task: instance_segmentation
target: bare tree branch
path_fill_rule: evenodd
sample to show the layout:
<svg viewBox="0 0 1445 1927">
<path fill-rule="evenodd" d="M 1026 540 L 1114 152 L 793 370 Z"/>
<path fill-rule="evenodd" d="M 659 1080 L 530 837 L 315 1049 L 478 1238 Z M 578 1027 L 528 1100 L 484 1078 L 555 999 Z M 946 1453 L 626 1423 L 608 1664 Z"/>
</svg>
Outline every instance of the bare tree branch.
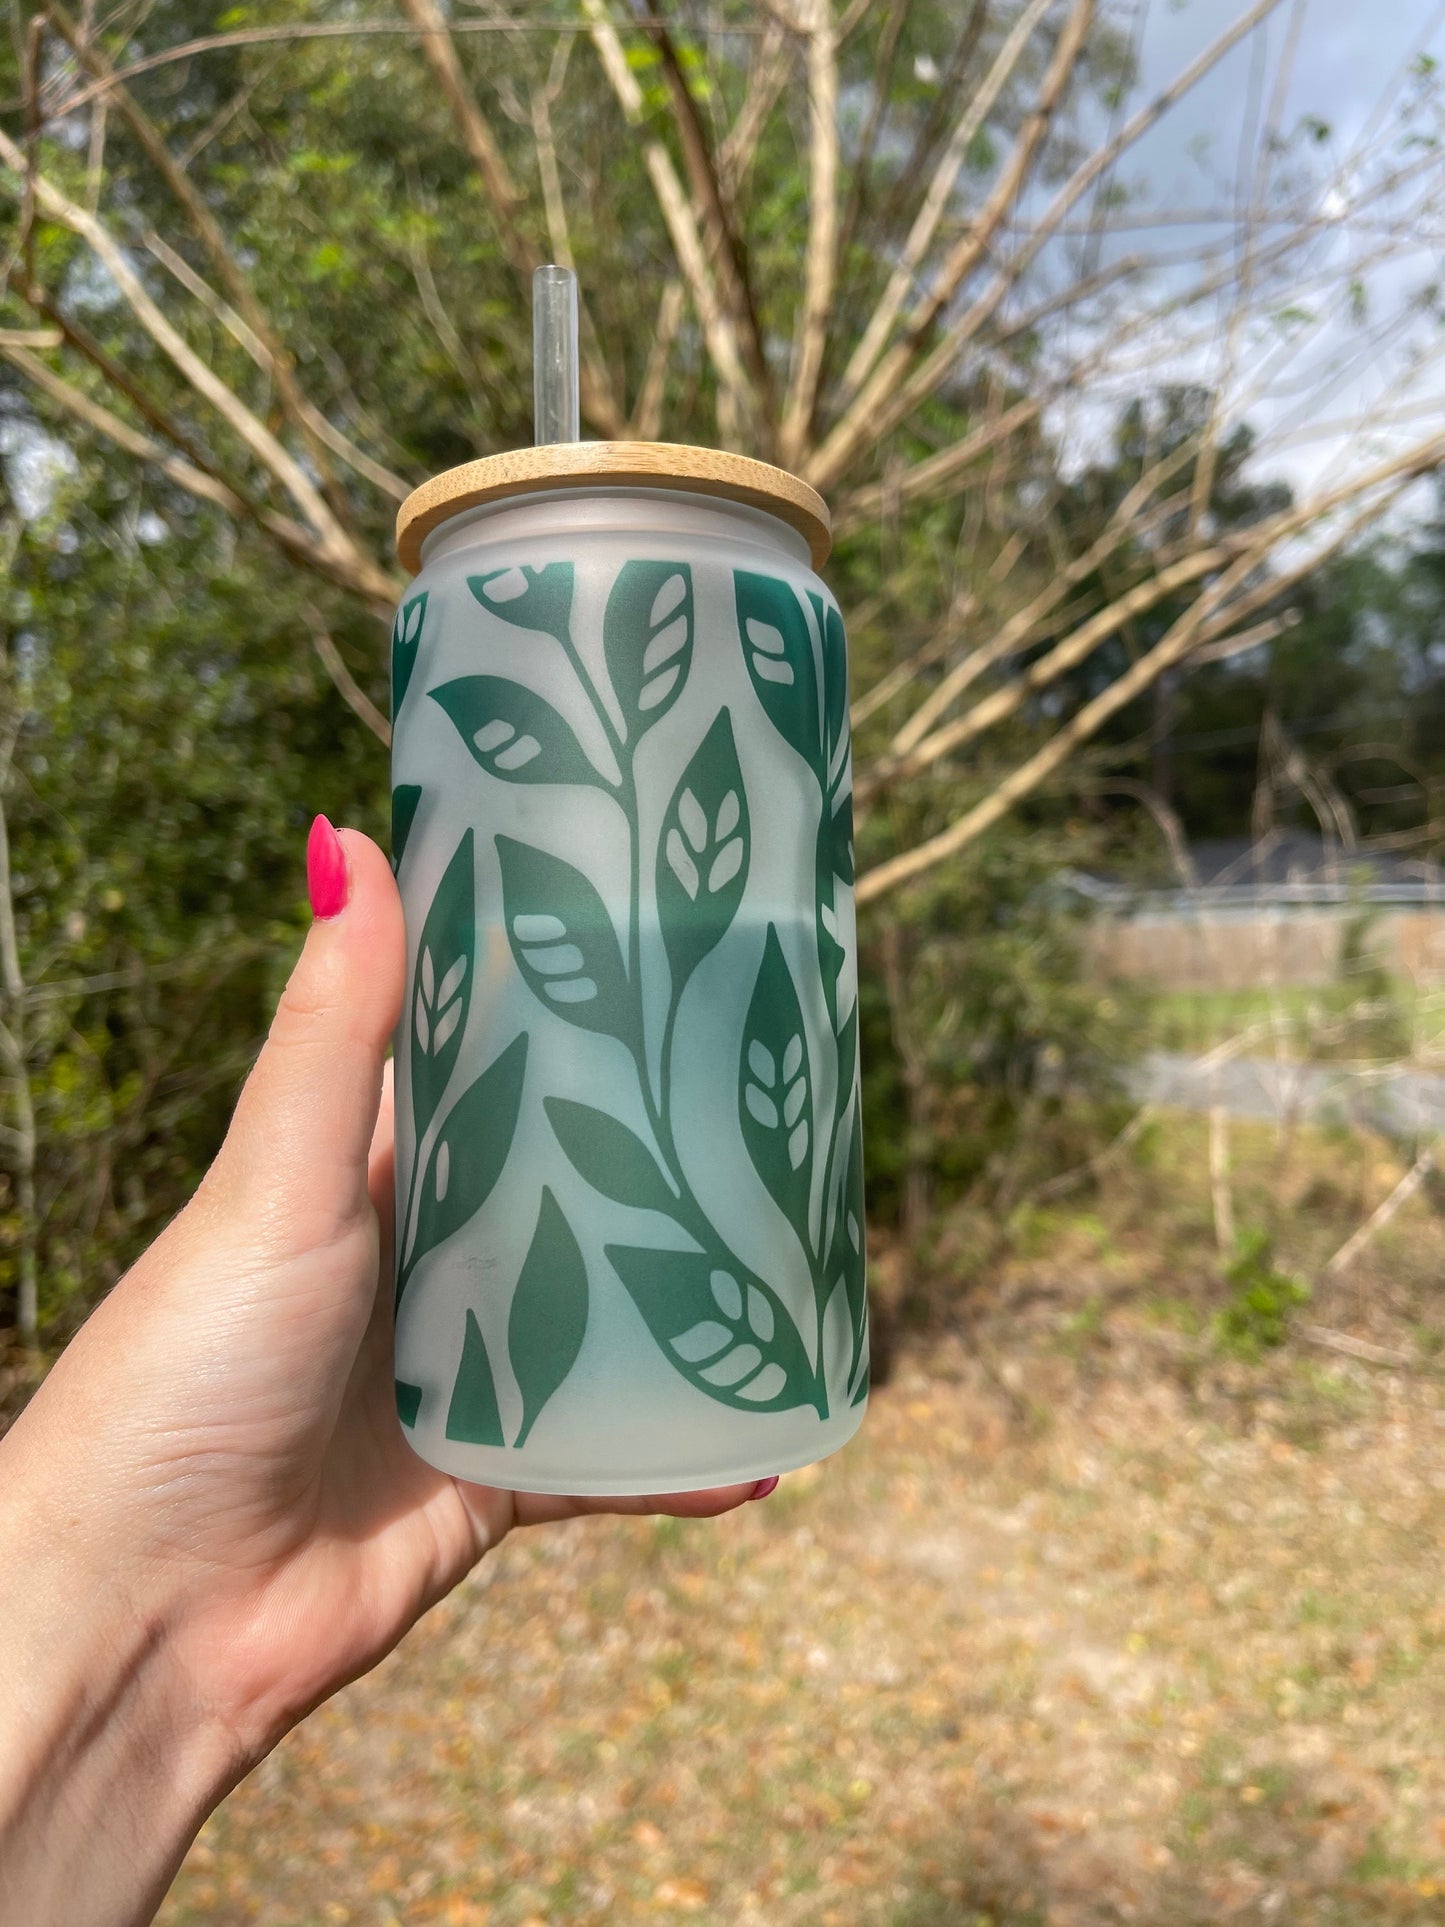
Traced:
<svg viewBox="0 0 1445 1927">
<path fill-rule="evenodd" d="M 804 472 L 814 486 L 827 486 L 837 478 L 866 441 L 876 436 L 868 424 L 873 410 L 897 391 L 899 383 L 916 358 L 920 345 L 966 277 L 988 252 L 997 231 L 1025 181 L 1081 55 L 1094 12 L 1095 0 L 1076 0 L 1058 40 L 1033 107 L 998 178 L 970 230 L 951 251 L 932 283 L 911 311 L 899 342 L 881 360 Z"/>
<path fill-rule="evenodd" d="M 304 610 L 317 655 L 344 701 L 385 747 L 390 748 L 392 733 L 390 723 L 360 688 L 341 657 L 333 637 L 316 609 L 308 603 Z"/>
<path fill-rule="evenodd" d="M 786 466 L 797 466 L 811 434 L 837 267 L 838 213 L 838 81 L 836 36 L 831 0 L 810 0 L 807 29 L 806 58 L 809 108 L 809 229 L 804 263 L 802 296 L 794 339 L 791 374 L 779 431 L 780 458 Z"/>
<path fill-rule="evenodd" d="M 754 401 L 740 355 L 735 328 L 718 295 L 706 257 L 696 210 L 688 199 L 666 147 L 654 135 L 643 133 L 643 159 L 679 265 L 698 315 L 712 366 L 719 382 L 719 431 L 724 442 L 735 440 Z M 626 59 L 618 34 L 607 16 L 603 0 L 581 0 L 592 39 L 608 81 L 629 125 L 642 129 L 646 118 L 641 88 Z"/>
<path fill-rule="evenodd" d="M 843 404 L 847 405 L 871 371 L 888 340 L 952 196 L 969 151 L 1052 0 L 1029 0 L 1002 44 L 992 66 L 961 115 L 931 181 L 888 284 L 851 357 L 843 381 Z"/>
<path fill-rule="evenodd" d="M 523 196 L 513 179 L 493 133 L 463 75 L 453 35 L 453 27 L 436 0 L 399 0 L 400 7 L 419 34 L 423 52 L 440 86 L 468 154 L 480 178 L 505 253 L 526 298 L 530 299 L 531 274 L 542 262 L 537 247 L 522 222 Z M 588 338 L 589 330 L 584 327 L 579 372 L 579 400 L 584 415 L 604 437 L 615 439 L 623 433 L 623 416 L 605 364 Z"/>
</svg>

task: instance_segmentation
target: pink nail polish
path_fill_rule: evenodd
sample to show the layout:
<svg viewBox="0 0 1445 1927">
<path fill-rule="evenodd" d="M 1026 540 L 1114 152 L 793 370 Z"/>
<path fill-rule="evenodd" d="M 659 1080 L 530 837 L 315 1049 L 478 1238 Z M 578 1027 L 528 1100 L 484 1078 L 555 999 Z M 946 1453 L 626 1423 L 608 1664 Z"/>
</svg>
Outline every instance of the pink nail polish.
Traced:
<svg viewBox="0 0 1445 1927">
<path fill-rule="evenodd" d="M 335 829 L 324 815 L 318 815 L 311 826 L 307 847 L 307 880 L 310 903 L 314 917 L 319 920 L 331 920 L 345 908 L 349 895 L 349 881 L 343 847 Z"/>
<path fill-rule="evenodd" d="M 762 1500 L 769 1496 L 777 1487 L 779 1483 L 779 1477 L 775 1475 L 758 1481 L 751 1495 L 751 1501 Z"/>
</svg>

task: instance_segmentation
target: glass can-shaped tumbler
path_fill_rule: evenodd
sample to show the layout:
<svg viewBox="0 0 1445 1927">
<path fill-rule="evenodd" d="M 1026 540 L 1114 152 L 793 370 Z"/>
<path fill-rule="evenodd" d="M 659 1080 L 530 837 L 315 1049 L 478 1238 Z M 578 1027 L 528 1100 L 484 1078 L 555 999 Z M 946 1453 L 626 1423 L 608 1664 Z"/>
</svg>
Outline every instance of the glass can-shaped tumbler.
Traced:
<svg viewBox="0 0 1445 1927">
<path fill-rule="evenodd" d="M 399 1416 L 416 1451 L 446 1472 L 487 1484 L 545 1492 L 616 1495 L 688 1490 L 762 1477 L 820 1459 L 856 1431 L 867 1396 L 868 1365 L 846 644 L 840 610 L 813 568 L 828 552 L 827 510 L 813 491 L 776 468 L 720 452 L 648 443 L 545 446 L 468 464 L 416 490 L 398 517 L 399 554 L 415 577 L 393 631 L 393 852 L 407 924 L 406 994 L 396 1045 L 396 1370 Z"/>
</svg>

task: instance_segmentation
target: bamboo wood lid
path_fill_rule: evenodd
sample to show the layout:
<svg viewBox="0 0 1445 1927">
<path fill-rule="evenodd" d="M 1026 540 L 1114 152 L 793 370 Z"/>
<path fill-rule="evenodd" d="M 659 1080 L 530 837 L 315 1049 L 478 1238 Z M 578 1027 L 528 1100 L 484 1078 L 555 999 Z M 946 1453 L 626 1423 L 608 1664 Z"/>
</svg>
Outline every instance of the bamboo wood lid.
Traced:
<svg viewBox="0 0 1445 1927">
<path fill-rule="evenodd" d="M 619 485 L 715 495 L 767 511 L 797 530 L 807 540 L 814 568 L 821 568 L 831 549 L 831 522 L 826 504 L 812 488 L 785 470 L 747 457 L 708 448 L 641 441 L 550 444 L 501 453 L 445 471 L 414 490 L 402 504 L 397 516 L 396 539 L 399 560 L 410 575 L 420 571 L 422 541 L 444 521 L 464 510 L 517 495 L 555 488 Z"/>
</svg>

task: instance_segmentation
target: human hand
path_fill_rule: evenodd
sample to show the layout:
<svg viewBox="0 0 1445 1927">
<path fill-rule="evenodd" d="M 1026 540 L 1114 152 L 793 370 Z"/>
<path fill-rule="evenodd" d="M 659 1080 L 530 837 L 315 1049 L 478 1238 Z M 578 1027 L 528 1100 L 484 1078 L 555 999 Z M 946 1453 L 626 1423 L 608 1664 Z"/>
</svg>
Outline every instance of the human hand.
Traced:
<svg viewBox="0 0 1445 1927">
<path fill-rule="evenodd" d="M 85 1324 L 0 1449 L 0 1611 L 17 1695 L 0 1717 L 0 1918 L 73 1927 L 148 1920 L 204 1812 L 308 1710 L 379 1658 L 512 1527 L 602 1510 L 715 1516 L 755 1495 L 752 1485 L 645 1500 L 567 1500 L 469 1486 L 428 1466 L 410 1450 L 395 1414 L 392 1363 L 393 1140 L 387 1050 L 404 990 L 402 910 L 386 858 L 366 837 L 317 821 L 307 856 L 316 920 L 218 1156 L 192 1201 Z"/>
</svg>

